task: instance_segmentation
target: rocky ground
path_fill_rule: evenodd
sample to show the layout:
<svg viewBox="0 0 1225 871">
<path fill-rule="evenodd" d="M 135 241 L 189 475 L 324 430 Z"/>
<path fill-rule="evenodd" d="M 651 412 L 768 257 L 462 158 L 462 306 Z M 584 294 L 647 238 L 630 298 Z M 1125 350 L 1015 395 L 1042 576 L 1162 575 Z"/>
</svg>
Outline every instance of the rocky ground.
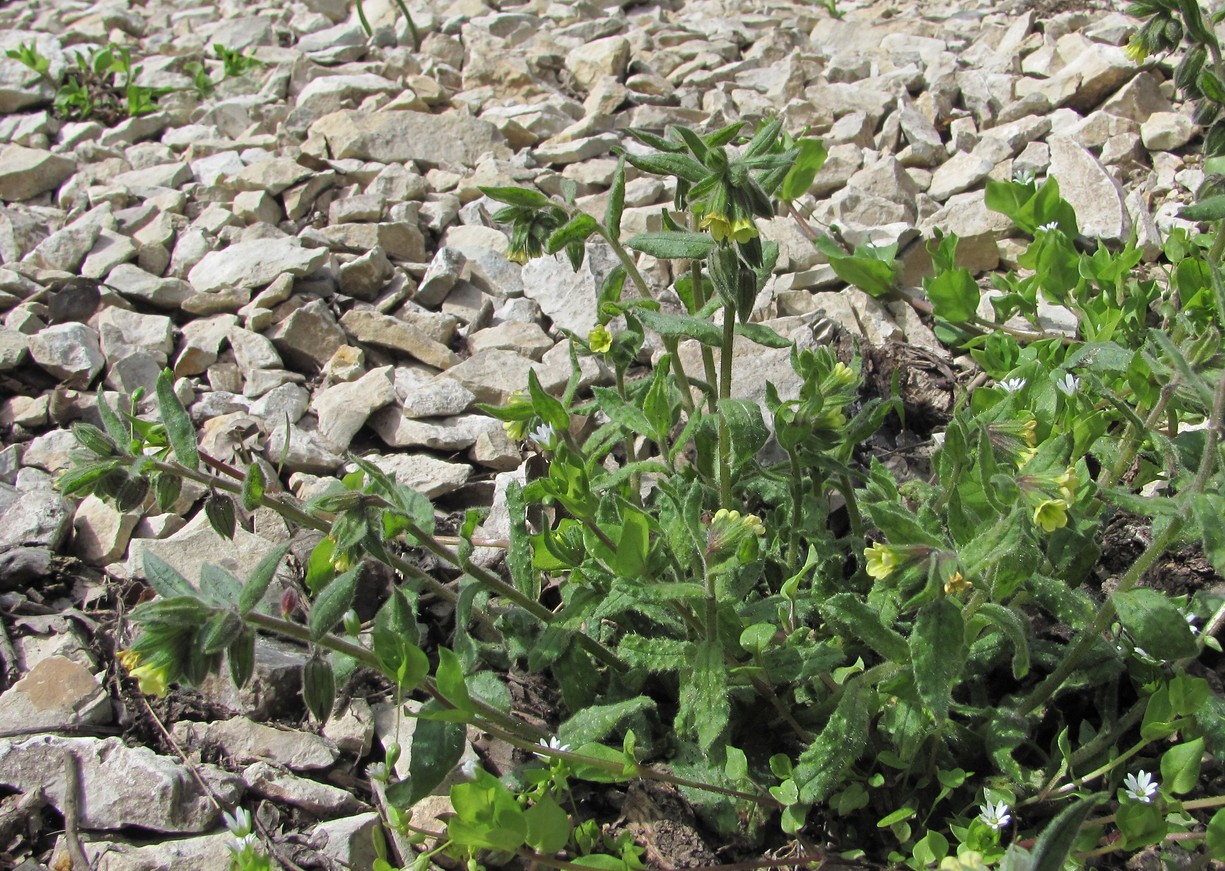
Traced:
<svg viewBox="0 0 1225 871">
<path fill-rule="evenodd" d="M 518 473 L 526 453 L 473 403 L 502 401 L 535 371 L 546 388 L 562 386 L 571 371 L 564 330 L 584 335 L 595 323 L 595 291 L 615 258 L 595 245 L 577 275 L 558 258 L 516 264 L 478 186 L 528 183 L 553 196 L 572 181 L 581 206 L 601 216 L 618 148 L 639 149 L 624 131 L 683 123 L 702 131 L 781 113 L 788 130 L 821 136 L 831 156 L 800 208 L 819 226 L 837 225 L 847 241 L 900 242 L 909 284 L 919 284 L 933 227 L 959 234 L 963 260 L 981 275 L 1008 266 L 1019 249 L 1007 221 L 982 205 L 984 180 L 1025 172 L 1057 178 L 1086 235 L 1118 243 L 1134 232 L 1150 256 L 1202 179 L 1189 107 L 1175 101 L 1167 65 L 1136 66 L 1123 49 L 1137 22 L 1099 3 L 882 0 L 821 5 L 783 0 L 507 2 L 461 0 L 409 3 L 423 42 L 418 51 L 389 1 L 368 0 L 369 40 L 345 0 L 250 2 L 15 0 L 0 9 L 0 51 L 32 42 L 51 63 L 43 78 L 15 60 L 0 59 L 0 482 L 0 789 L 0 866 L 69 868 L 61 830 L 76 827 L 97 869 L 222 869 L 229 861 L 217 800 L 254 807 L 287 868 L 369 868 L 375 811 L 360 774 L 394 738 L 395 712 L 382 695 L 356 696 L 322 730 L 306 722 L 297 688 L 304 651 L 261 639 L 254 683 L 240 693 L 221 680 L 149 705 L 113 661 L 128 636 L 122 613 L 141 595 L 141 553 L 151 550 L 191 577 L 208 561 L 242 573 L 290 533 L 278 517 L 256 512 L 227 544 L 206 523 L 199 488 L 186 488 L 173 513 L 119 512 L 93 497 L 70 503 L 52 487 L 74 448 L 71 422 L 97 419 L 95 393 L 150 392 L 160 369 L 171 367 L 209 455 L 238 465 L 254 454 L 283 465 L 283 485 L 301 497 L 320 492 L 358 452 L 448 509 L 495 504 L 483 533 L 499 538 L 497 486 Z M 948 354 L 909 306 L 885 306 L 841 282 L 789 216 L 762 228 L 783 250 L 757 315 L 804 345 L 841 333 L 956 376 Z M 52 112 L 55 84 L 75 54 L 109 42 L 129 46 L 143 86 L 172 88 L 152 115 L 66 121 Z M 792 383 L 786 352 L 755 349 L 737 361 L 736 386 L 744 396 Z M 630 172 L 624 223 L 628 234 L 657 227 L 671 186 Z M 215 43 L 264 62 L 200 97 L 185 65 L 199 60 L 220 80 Z M 668 265 L 642 255 L 640 265 L 667 300 Z M 594 360 L 583 361 L 588 384 L 609 376 Z"/>
</svg>

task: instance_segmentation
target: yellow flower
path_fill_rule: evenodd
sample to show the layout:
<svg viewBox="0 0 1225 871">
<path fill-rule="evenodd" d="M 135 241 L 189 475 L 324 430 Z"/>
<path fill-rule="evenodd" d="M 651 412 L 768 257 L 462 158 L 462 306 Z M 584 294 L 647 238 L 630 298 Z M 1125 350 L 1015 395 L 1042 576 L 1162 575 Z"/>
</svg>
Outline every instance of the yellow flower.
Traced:
<svg viewBox="0 0 1225 871">
<path fill-rule="evenodd" d="M 751 218 L 746 217 L 735 220 L 731 225 L 729 235 L 734 242 L 742 244 L 759 235 L 757 229 Z"/>
<path fill-rule="evenodd" d="M 604 354 L 611 350 L 612 344 L 612 335 L 604 325 L 599 325 L 590 331 L 588 338 L 588 345 L 594 353 Z"/>
<path fill-rule="evenodd" d="M 841 362 L 836 362 L 828 377 L 828 381 L 831 388 L 844 387 L 853 384 L 855 380 L 855 373 L 845 364 Z"/>
<path fill-rule="evenodd" d="M 760 518 L 754 514 L 744 515 L 741 521 L 744 527 L 750 531 L 756 536 L 761 537 L 765 535 L 766 531 L 764 524 Z"/>
<path fill-rule="evenodd" d="M 1037 419 L 1031 418 L 1022 425 L 1020 432 L 1025 441 L 1031 448 L 1037 445 L 1036 429 L 1037 425 Z"/>
<path fill-rule="evenodd" d="M 1067 510 L 1067 504 L 1061 499 L 1051 499 L 1042 501 L 1035 509 L 1033 517 L 1034 523 L 1048 533 L 1052 532 L 1056 529 L 1065 527 L 1068 521 Z"/>
<path fill-rule="evenodd" d="M 700 224 L 700 229 L 709 230 L 715 241 L 721 243 L 734 235 L 740 222 L 732 223 L 725 214 L 713 211 L 707 213 L 703 218 Z"/>
<path fill-rule="evenodd" d="M 168 692 L 168 666 L 155 666 L 150 664 L 128 669 L 130 676 L 138 680 L 140 692 L 160 698 Z"/>
<path fill-rule="evenodd" d="M 117 658 L 121 666 L 126 670 L 130 671 L 139 665 L 140 659 L 140 654 L 132 650 L 120 650 L 117 654 Z"/>
<path fill-rule="evenodd" d="M 1074 504 L 1076 498 L 1076 492 L 1080 486 L 1080 481 L 1076 468 L 1071 466 L 1056 479 L 1060 498 L 1068 505 Z"/>
<path fill-rule="evenodd" d="M 525 265 L 530 259 L 525 249 L 519 248 L 511 248 L 505 257 L 509 261 L 521 265 Z"/>
<path fill-rule="evenodd" d="M 870 577 L 880 580 L 888 577 L 900 563 L 899 555 L 896 550 L 885 544 L 877 542 L 863 551 L 866 558 L 866 572 Z"/>
<path fill-rule="evenodd" d="M 1148 58 L 1148 52 L 1142 44 L 1138 34 L 1133 36 L 1124 50 L 1126 55 L 1136 63 L 1142 63 Z"/>
<path fill-rule="evenodd" d="M 956 571 L 948 580 L 944 585 L 944 592 L 948 595 L 955 595 L 966 591 L 972 588 L 973 584 L 964 578 L 960 571 Z"/>
</svg>

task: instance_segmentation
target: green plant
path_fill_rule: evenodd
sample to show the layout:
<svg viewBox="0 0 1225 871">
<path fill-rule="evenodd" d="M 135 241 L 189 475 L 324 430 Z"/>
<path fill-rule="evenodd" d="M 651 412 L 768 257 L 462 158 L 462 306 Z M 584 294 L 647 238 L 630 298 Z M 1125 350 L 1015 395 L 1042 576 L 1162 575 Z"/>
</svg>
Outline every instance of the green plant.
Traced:
<svg viewBox="0 0 1225 871">
<path fill-rule="evenodd" d="M 327 533 L 305 566 L 306 625 L 290 620 L 268 593 L 283 547 L 243 580 L 207 566 L 196 589 L 166 563 L 147 555 L 144 570 L 159 598 L 131 612 L 138 631 L 122 655 L 130 674 L 150 693 L 227 668 L 239 684 L 250 678 L 255 632 L 273 632 L 311 646 L 302 695 L 316 719 L 329 716 L 338 687 L 357 667 L 381 675 L 396 698 L 421 700 L 408 779 L 392 778 L 399 747 L 371 770 L 393 839 L 378 867 L 424 866 L 434 854 L 495 865 L 506 854 L 561 867 L 640 868 L 633 844 L 604 840 L 568 785 L 648 778 L 676 785 L 722 837 L 754 837 L 770 844 L 816 831 L 845 855 L 917 868 L 1052 868 L 1155 843 L 1225 856 L 1225 798 L 1200 789 L 1225 752 L 1225 700 L 1200 673 L 1225 619 L 1225 598 L 1206 590 L 1177 595 L 1149 586 L 1171 548 L 1199 548 L 1219 573 L 1225 569 L 1222 428 L 1225 424 L 1225 284 L 1196 239 L 1173 237 L 1165 281 L 1134 278 L 1135 250 L 1081 252 L 1070 244 L 1076 219 L 1053 185 L 1022 180 L 988 189 L 988 201 L 1030 234 L 1029 273 L 1001 277 L 994 320 L 978 317 L 979 286 L 955 265 L 955 237 L 938 234 L 931 247 L 936 271 L 917 300 L 947 340 L 968 348 L 985 371 L 981 385 L 963 393 L 932 458 L 932 478 L 901 480 L 859 447 L 900 408 L 894 397 L 862 397 L 858 359 L 795 344 L 749 318 L 778 253 L 755 222 L 804 194 L 825 157 L 819 141 L 786 137 L 776 120 L 743 138 L 739 124 L 704 136 L 678 126 L 663 137 L 634 131 L 654 152 L 621 155 L 602 220 L 531 188 L 488 188 L 517 259 L 564 253 L 577 269 L 593 240 L 609 245 L 619 262 L 599 290 L 596 324 L 572 341 L 573 378 L 554 396 L 535 378 L 504 406 L 484 408 L 542 457 L 540 477 L 506 491 L 512 522 L 503 576 L 471 562 L 477 512 L 467 514 L 453 543 L 435 534 L 431 504 L 360 457 L 335 489 L 303 504 L 269 486 L 277 472 L 255 457 L 240 470 L 203 455 L 168 372 L 157 382 L 159 421 L 98 403 L 103 426 L 73 429 L 88 452 L 58 481 L 65 494 L 98 493 L 125 507 L 175 502 L 183 478 L 209 488 L 205 509 L 218 532 L 232 534 L 241 512 L 271 507 L 292 523 Z M 474 766 L 450 792 L 457 813 L 442 832 L 415 827 L 409 810 L 459 764 L 469 724 L 533 756 L 500 779 Z M 788 351 L 798 387 L 786 398 L 771 384 L 761 404 L 734 397 L 732 355 L 739 342 Z M 676 198 L 659 231 L 620 238 L 626 166 L 675 179 Z M 499 672 L 513 666 L 549 677 L 562 698 L 556 730 L 546 733 L 514 717 Z M 823 242 L 835 268 L 872 294 L 896 294 L 894 250 L 863 248 L 851 253 Z M 363 560 L 388 564 L 404 579 L 366 627 L 350 612 Z M 1107 529 L 1133 523 L 1148 541 L 1105 593 L 1097 571 Z M 1077 314 L 1079 335 L 1059 338 L 1005 324 L 1015 314 L 1035 319 L 1040 294 Z M 671 261 L 681 312 L 666 311 L 639 272 L 631 251 Z M 417 627 L 423 593 L 455 603 L 447 644 L 428 644 Z M 580 397 L 578 355 L 602 357 L 614 382 Z M 454 589 L 401 555 L 405 547 L 424 549 L 453 572 Z M 650 331 L 666 350 L 651 373 L 636 368 Z"/>
<path fill-rule="evenodd" d="M 404 0 L 394 0 L 408 27 L 414 50 L 419 50 L 421 42 L 418 30 Z M 355 6 L 361 25 L 368 36 L 372 35 L 373 30 L 365 14 L 364 7 L 362 0 L 355 0 Z"/>
<path fill-rule="evenodd" d="M 28 43 L 22 42 L 17 49 L 6 50 L 6 56 L 22 63 L 28 67 L 41 77 L 48 77 L 50 67 L 50 59 L 44 56 L 38 51 L 35 43 L 32 41 Z"/>
</svg>

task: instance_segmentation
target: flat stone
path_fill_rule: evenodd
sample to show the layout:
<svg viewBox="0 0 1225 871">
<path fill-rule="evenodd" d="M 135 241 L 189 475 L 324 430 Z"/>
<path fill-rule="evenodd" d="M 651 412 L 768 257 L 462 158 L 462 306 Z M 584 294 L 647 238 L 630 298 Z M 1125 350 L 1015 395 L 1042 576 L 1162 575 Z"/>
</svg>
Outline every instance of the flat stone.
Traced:
<svg viewBox="0 0 1225 871">
<path fill-rule="evenodd" d="M 958 152 L 936 169 L 927 192 L 933 199 L 943 202 L 953 195 L 970 189 L 983 182 L 995 167 L 995 162 L 972 152 Z"/>
<path fill-rule="evenodd" d="M 343 110 L 325 116 L 310 126 L 309 134 L 324 139 L 332 159 L 352 158 L 388 163 L 416 162 L 424 166 L 436 166 L 443 162 L 473 167 L 481 155 L 489 151 L 500 157 L 510 157 L 510 152 L 502 135 L 493 124 L 456 112 L 437 115 L 407 111 L 369 113 L 355 110 Z"/>
<path fill-rule="evenodd" d="M 523 267 L 522 276 L 525 295 L 538 303 L 542 311 L 552 320 L 554 327 L 584 336 L 596 325 L 598 293 L 605 277 L 619 264 L 610 247 L 603 243 L 589 243 L 586 247 L 586 258 L 577 273 L 563 255 L 557 255 L 534 258 Z"/>
<path fill-rule="evenodd" d="M 524 293 L 521 265 L 508 261 L 509 240 L 505 234 L 493 228 L 475 225 L 465 225 L 448 228 L 441 245 L 452 249 L 464 258 L 469 279 L 484 291 L 497 297 L 520 296 Z"/>
<path fill-rule="evenodd" d="M 72 159 L 45 150 L 28 148 L 18 145 L 6 145 L 0 152 L 0 201 L 8 202 L 29 200 L 45 192 L 55 190 L 76 171 L 76 163 Z"/>
<path fill-rule="evenodd" d="M 444 495 L 465 485 L 473 469 L 466 464 L 452 463 L 426 455 L 396 454 L 392 455 L 372 455 L 365 457 L 400 483 L 413 489 L 431 499 Z"/>
<path fill-rule="evenodd" d="M 477 402 L 502 405 L 513 391 L 527 389 L 528 373 L 537 365 L 529 358 L 510 350 L 494 349 L 473 357 L 451 368 L 438 377 L 452 379 L 475 395 Z"/>
<path fill-rule="evenodd" d="M 316 271 L 327 261 L 328 253 L 325 249 L 304 248 L 293 241 L 285 239 L 262 239 L 236 243 L 224 249 L 207 254 L 188 272 L 188 280 L 196 291 L 205 293 L 219 291 L 225 288 L 253 288 L 265 286 L 284 273 L 296 276 L 304 276 Z"/>
<path fill-rule="evenodd" d="M 336 321 L 326 303 L 321 300 L 314 300 L 298 309 L 268 330 L 267 334 L 284 358 L 293 365 L 314 370 L 321 369 L 340 346 L 347 344 L 347 335 Z"/>
<path fill-rule="evenodd" d="M 23 792 L 42 787 L 51 805 L 63 813 L 66 780 L 64 757 L 74 755 L 80 766 L 81 778 L 80 825 L 85 829 L 111 830 L 134 826 L 161 832 L 180 833 L 205 832 L 217 824 L 220 814 L 210 796 L 204 795 L 187 767 L 143 747 L 128 748 L 120 738 L 72 738 L 42 735 L 19 741 L 0 739 L 0 783 Z M 195 767 L 222 801 L 232 803 L 240 797 L 242 788 L 240 780 L 212 765 L 204 764 Z"/>
<path fill-rule="evenodd" d="M 456 452 L 472 446 L 482 434 L 501 427 L 501 421 L 480 415 L 464 415 L 434 420 L 420 420 L 407 417 L 399 408 L 391 406 L 373 415 L 370 420 L 370 426 L 390 448 L 421 447 L 448 452 Z"/>
<path fill-rule="evenodd" d="M 605 38 L 593 40 L 571 50 L 565 57 L 565 67 L 572 77 L 576 85 L 583 91 L 589 91 L 596 82 L 605 77 L 620 79 L 624 76 L 631 52 L 631 45 L 629 40 L 623 36 L 611 36 Z"/>
<path fill-rule="evenodd" d="M 312 403 L 312 407 L 318 418 L 318 435 L 339 454 L 347 449 L 352 439 L 365 423 L 371 414 L 396 400 L 391 374 L 391 366 L 385 366 L 367 373 L 357 380 L 333 385 L 317 393 Z"/>
<path fill-rule="evenodd" d="M 261 761 L 250 766 L 243 772 L 243 778 L 251 791 L 258 795 L 302 809 L 316 816 L 329 817 L 345 814 L 354 814 L 368 807 L 348 791 L 294 775 Z"/>
<path fill-rule="evenodd" d="M 1140 136 L 1144 147 L 1151 151 L 1171 151 L 1184 147 L 1199 131 L 1192 119 L 1181 113 L 1171 112 L 1157 112 L 1148 117 L 1140 126 Z"/>
<path fill-rule="evenodd" d="M 311 835 L 310 846 L 321 855 L 328 856 L 342 867 L 356 869 L 373 867 L 377 856 L 374 850 L 374 832 L 380 825 L 381 818 L 378 813 L 371 812 L 323 822 L 316 825 Z"/>
<path fill-rule="evenodd" d="M 255 722 L 245 717 L 236 717 L 226 720 L 203 723 L 182 720 L 173 725 L 176 738 L 198 747 L 213 748 L 219 750 L 232 761 L 241 764 L 265 760 L 297 772 L 329 768 L 338 758 L 337 750 L 329 741 L 308 732 L 279 729 Z"/>
<path fill-rule="evenodd" d="M 483 329 L 469 335 L 466 341 L 467 348 L 470 355 L 476 355 L 486 350 L 498 348 L 514 350 L 538 361 L 542 359 L 545 353 L 553 347 L 555 343 L 537 323 L 507 322 Z"/>
<path fill-rule="evenodd" d="M 28 338 L 29 355 L 37 365 L 67 386 L 81 389 L 87 388 L 101 371 L 106 361 L 100 347 L 98 332 L 81 323 L 66 323 L 46 327 Z"/>
<path fill-rule="evenodd" d="M 377 246 L 340 267 L 338 274 L 338 281 L 341 292 L 355 298 L 368 301 L 373 300 L 386 283 L 392 272 L 392 266 L 381 246 Z"/>
<path fill-rule="evenodd" d="M 125 297 L 164 309 L 176 309 L 192 295 L 192 287 L 187 282 L 171 277 L 159 277 L 131 263 L 122 263 L 112 269 L 107 278 L 107 284 L 117 290 Z"/>
<path fill-rule="evenodd" d="M 343 316 L 339 324 L 359 342 L 391 350 L 411 357 L 438 369 L 448 369 L 460 363 L 460 358 L 446 346 L 433 339 L 418 327 L 397 318 L 376 312 L 353 309 Z"/>
<path fill-rule="evenodd" d="M 132 534 L 140 518 L 138 513 L 117 511 L 111 503 L 106 502 L 91 494 L 82 500 L 74 515 L 73 522 L 74 531 L 73 550 L 84 562 L 94 565 L 106 565 L 121 559 L 126 551 Z"/>
<path fill-rule="evenodd" d="M 1067 137 L 1052 135 L 1048 141 L 1051 152 L 1050 175 L 1058 181 L 1061 195 L 1075 209 L 1080 232 L 1087 237 L 1119 241 L 1125 241 L 1131 233 L 1132 222 L 1125 207 L 1125 196 L 1120 185 L 1090 152 Z"/>
<path fill-rule="evenodd" d="M 149 871 L 160 868 L 172 868 L 176 871 L 209 871 L 227 867 L 232 857 L 231 846 L 235 838 L 226 830 L 211 834 L 166 840 L 150 844 L 135 843 L 112 837 L 97 841 L 89 841 L 88 836 L 82 837 L 82 846 L 86 857 L 97 871 Z M 71 862 L 61 837 L 51 860 L 51 867 L 66 868 Z"/>
<path fill-rule="evenodd" d="M 0 696 L 0 729 L 11 731 L 42 729 L 50 731 L 67 730 L 84 725 L 106 724 L 112 721 L 113 715 L 109 697 L 92 673 L 80 664 L 60 656 L 51 656 L 40 661 L 19 681 Z"/>
<path fill-rule="evenodd" d="M 97 316 L 95 322 L 99 336 L 101 350 L 110 361 L 138 350 L 152 354 L 163 364 L 174 349 L 174 325 L 169 317 L 141 313 L 116 307 L 106 307 Z"/>
</svg>

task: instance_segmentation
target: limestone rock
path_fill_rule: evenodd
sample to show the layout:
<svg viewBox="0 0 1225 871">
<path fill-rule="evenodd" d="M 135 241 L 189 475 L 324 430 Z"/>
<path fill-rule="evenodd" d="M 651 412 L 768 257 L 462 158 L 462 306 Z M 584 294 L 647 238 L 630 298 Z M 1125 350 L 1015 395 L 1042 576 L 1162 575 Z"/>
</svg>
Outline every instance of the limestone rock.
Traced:
<svg viewBox="0 0 1225 871">
<path fill-rule="evenodd" d="M 183 765 L 143 747 L 128 748 L 121 739 L 71 738 L 42 735 L 19 741 L 0 739 L 0 784 L 22 791 L 41 787 L 54 807 L 62 810 L 65 792 L 65 758 L 75 756 L 81 772 L 80 824 L 85 829 L 121 829 L 132 825 L 163 832 L 183 833 L 208 831 L 221 817 L 210 797 L 203 795 L 191 772 Z M 223 801 L 233 802 L 242 794 L 241 782 L 212 765 L 198 765 L 197 769 Z"/>
<path fill-rule="evenodd" d="M 308 249 L 288 240 L 253 240 L 236 243 L 224 249 L 207 254 L 188 272 L 188 280 L 196 291 L 204 293 L 216 292 L 225 288 L 253 288 L 265 286 L 284 273 L 296 276 L 309 275 L 325 263 L 329 253 L 324 249 Z"/>
<path fill-rule="evenodd" d="M 61 656 L 50 656 L 40 661 L 19 681 L 0 696 L 0 729 L 11 731 L 45 729 L 49 731 L 69 730 L 82 725 L 110 723 L 113 717 L 109 697 L 92 673 L 80 664 Z"/>
<path fill-rule="evenodd" d="M 0 201 L 8 202 L 29 200 L 38 195 L 57 188 L 76 171 L 75 161 L 48 151 L 28 148 L 18 145 L 7 145 L 0 152 Z"/>
<path fill-rule="evenodd" d="M 412 111 L 367 113 L 353 110 L 343 110 L 325 116 L 310 126 L 310 136 L 324 139 L 330 156 L 334 159 L 354 158 L 389 163 L 416 162 L 426 166 L 436 166 L 442 161 L 472 167 L 483 153 L 491 152 L 500 157 L 510 156 L 504 138 L 493 124 L 456 112 L 435 115 Z"/>
<path fill-rule="evenodd" d="M 1050 175 L 1058 181 L 1062 197 L 1070 203 L 1076 211 L 1080 232 L 1087 237 L 1119 241 L 1126 241 L 1131 231 L 1132 223 L 1125 207 L 1125 198 L 1120 184 L 1097 160 L 1092 154 L 1068 137 L 1052 135 L 1048 142 L 1051 152 Z"/>
</svg>

